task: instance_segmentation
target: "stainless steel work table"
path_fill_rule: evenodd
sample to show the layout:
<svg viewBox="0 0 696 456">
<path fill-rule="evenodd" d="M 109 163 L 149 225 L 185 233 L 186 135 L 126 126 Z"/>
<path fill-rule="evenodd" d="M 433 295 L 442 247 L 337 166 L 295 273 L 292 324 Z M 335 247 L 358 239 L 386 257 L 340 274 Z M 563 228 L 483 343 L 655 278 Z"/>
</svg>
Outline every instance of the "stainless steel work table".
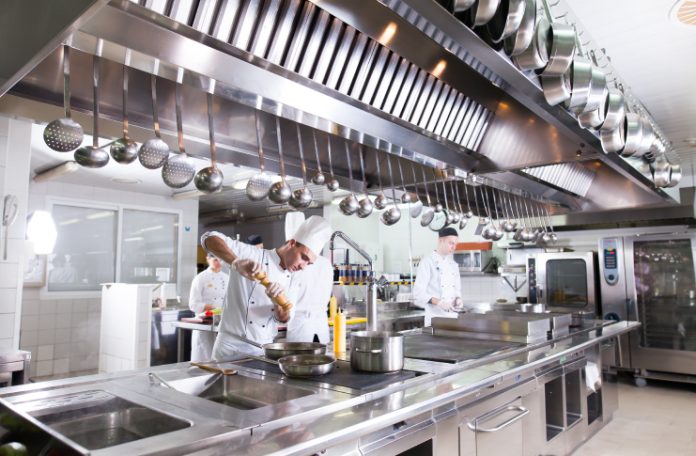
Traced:
<svg viewBox="0 0 696 456">
<path fill-rule="evenodd" d="M 241 453 L 251 455 L 310 454 L 351 442 L 380 428 L 426 416 L 435 416 L 467 398 L 489 394 L 497 388 L 517 382 L 521 374 L 593 346 L 603 340 L 615 337 L 638 327 L 636 322 L 619 322 L 604 327 L 579 332 L 561 339 L 501 352 L 468 362 L 448 364 L 406 358 L 404 368 L 426 373 L 412 379 L 377 390 L 359 394 L 323 387 L 316 383 L 279 376 L 260 374 L 237 363 L 223 363 L 225 367 L 237 368 L 240 376 L 262 384 L 274 383 L 276 389 L 288 388 L 309 392 L 306 396 L 250 410 L 239 410 L 178 391 L 171 390 L 149 380 L 148 373 L 152 371 L 168 382 L 193 382 L 212 375 L 182 363 L 114 374 L 104 374 L 0 389 L 0 397 L 17 408 L 21 402 L 90 390 L 106 391 L 133 402 L 191 422 L 192 427 L 91 452 L 96 455 L 138 454 L 208 454 Z"/>
<path fill-rule="evenodd" d="M 185 358 L 185 339 L 183 336 L 183 331 L 198 331 L 218 333 L 219 331 L 219 326 L 212 323 L 195 323 L 181 320 L 173 324 L 177 329 L 177 362 L 183 362 Z"/>
</svg>

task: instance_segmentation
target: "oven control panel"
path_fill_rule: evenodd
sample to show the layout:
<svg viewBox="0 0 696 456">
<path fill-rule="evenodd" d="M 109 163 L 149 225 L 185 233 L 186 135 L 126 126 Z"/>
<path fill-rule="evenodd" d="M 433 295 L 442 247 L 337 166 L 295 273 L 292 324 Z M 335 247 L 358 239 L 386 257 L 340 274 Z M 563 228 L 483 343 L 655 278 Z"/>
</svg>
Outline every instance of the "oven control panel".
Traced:
<svg viewBox="0 0 696 456">
<path fill-rule="evenodd" d="M 618 244 L 616 239 L 602 239 L 602 256 L 601 260 L 603 263 L 603 276 L 608 285 L 615 285 L 618 281 L 619 277 L 618 264 Z"/>
<path fill-rule="evenodd" d="M 536 259 L 531 257 L 527 261 L 527 270 L 528 292 L 528 302 L 534 304 L 539 302 L 539 297 L 537 293 L 536 265 Z"/>
</svg>

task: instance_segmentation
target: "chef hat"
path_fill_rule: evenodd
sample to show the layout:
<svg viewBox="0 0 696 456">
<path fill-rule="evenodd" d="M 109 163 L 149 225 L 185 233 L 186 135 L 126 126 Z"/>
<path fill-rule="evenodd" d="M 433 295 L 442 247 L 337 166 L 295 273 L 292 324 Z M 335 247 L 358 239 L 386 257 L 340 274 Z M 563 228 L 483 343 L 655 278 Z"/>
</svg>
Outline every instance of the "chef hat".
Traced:
<svg viewBox="0 0 696 456">
<path fill-rule="evenodd" d="M 315 255 L 319 256 L 324 245 L 329 239 L 333 231 L 329 223 L 323 218 L 319 216 L 311 216 L 301 224 L 292 237 L 295 241 L 304 245 L 312 251 Z"/>
<path fill-rule="evenodd" d="M 458 235 L 457 231 L 453 228 L 452 227 L 448 227 L 441 229 L 438 233 L 438 237 L 440 238 L 450 236 L 458 236 Z"/>
<path fill-rule="evenodd" d="M 288 212 L 285 216 L 285 241 L 292 239 L 294 235 L 305 220 L 304 213 L 300 212 Z"/>
</svg>

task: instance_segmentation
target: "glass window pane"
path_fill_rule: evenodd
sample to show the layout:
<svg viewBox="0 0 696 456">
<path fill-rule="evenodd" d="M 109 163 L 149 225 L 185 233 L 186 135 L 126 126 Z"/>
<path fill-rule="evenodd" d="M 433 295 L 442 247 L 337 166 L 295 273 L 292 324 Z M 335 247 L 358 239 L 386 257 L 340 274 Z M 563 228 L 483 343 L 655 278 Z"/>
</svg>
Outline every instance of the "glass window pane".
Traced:
<svg viewBox="0 0 696 456">
<path fill-rule="evenodd" d="M 51 210 L 57 228 L 57 239 L 53 254 L 49 257 L 47 288 L 48 292 L 61 291 L 100 291 L 100 283 L 115 282 L 115 257 L 117 214 L 116 210 L 89 208 L 55 204 Z"/>
<path fill-rule="evenodd" d="M 177 276 L 178 236 L 178 214 L 154 212 L 128 209 L 123 211 L 122 232 L 120 281 L 127 283 L 139 283 L 176 282 Z"/>
<path fill-rule="evenodd" d="M 587 273 L 586 264 L 584 260 L 578 259 L 565 259 L 563 260 L 549 260 L 546 265 L 547 290 L 548 302 L 548 306 L 579 307 L 584 307 L 588 304 Z"/>
</svg>

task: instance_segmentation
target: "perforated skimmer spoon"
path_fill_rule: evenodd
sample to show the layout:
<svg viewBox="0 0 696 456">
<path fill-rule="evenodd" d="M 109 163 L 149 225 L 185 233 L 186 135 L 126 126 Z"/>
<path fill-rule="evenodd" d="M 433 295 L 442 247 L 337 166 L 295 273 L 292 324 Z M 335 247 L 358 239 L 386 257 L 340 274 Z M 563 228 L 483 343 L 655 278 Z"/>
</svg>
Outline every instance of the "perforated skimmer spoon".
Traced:
<svg viewBox="0 0 696 456">
<path fill-rule="evenodd" d="M 253 201 L 260 201 L 267 197 L 271 186 L 273 184 L 271 176 L 265 172 L 265 162 L 261 136 L 260 132 L 261 128 L 259 115 L 259 111 L 255 111 L 256 136 L 257 142 L 260 172 L 255 174 L 247 181 L 246 190 L 246 194 L 249 199 Z"/>
<path fill-rule="evenodd" d="M 49 123 L 44 130 L 43 135 L 44 140 L 47 146 L 53 150 L 60 152 L 68 152 L 77 149 L 81 144 L 84 138 L 82 126 L 71 118 L 70 95 L 70 47 L 67 45 L 63 45 L 63 73 L 64 85 L 63 89 L 64 101 L 64 118 L 57 119 Z"/>
<path fill-rule="evenodd" d="M 160 127 L 158 115 L 157 92 L 156 84 L 157 76 L 154 74 L 151 75 L 151 92 L 153 115 L 153 125 L 155 137 L 144 142 L 141 147 L 138 154 L 138 158 L 142 166 L 148 169 L 157 169 L 163 166 L 167 160 L 170 152 L 169 147 L 161 138 Z"/>
<path fill-rule="evenodd" d="M 179 69 L 180 75 L 175 86 L 175 94 L 176 116 L 179 153 L 168 159 L 162 169 L 162 177 L 165 184 L 170 187 L 175 189 L 182 188 L 189 184 L 193 179 L 196 171 L 192 160 L 186 153 L 185 148 L 183 130 L 183 124 L 181 108 L 181 83 L 183 79 L 183 70 Z"/>
</svg>

